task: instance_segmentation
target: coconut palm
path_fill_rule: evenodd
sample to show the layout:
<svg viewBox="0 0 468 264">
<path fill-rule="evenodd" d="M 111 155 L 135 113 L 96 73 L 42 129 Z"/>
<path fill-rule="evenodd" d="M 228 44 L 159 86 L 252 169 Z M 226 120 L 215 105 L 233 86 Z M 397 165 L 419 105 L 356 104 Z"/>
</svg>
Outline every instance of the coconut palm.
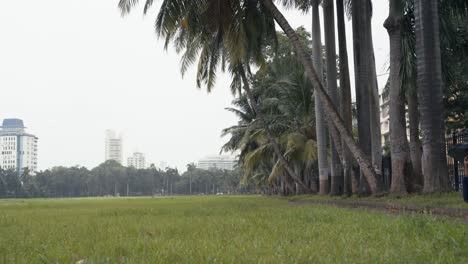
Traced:
<svg viewBox="0 0 468 264">
<path fill-rule="evenodd" d="M 276 137 L 286 158 L 303 181 L 308 183 L 315 192 L 317 190 L 315 177 L 311 173 L 317 156 L 311 117 L 310 112 L 313 107 L 310 83 L 304 74 L 302 67 L 292 60 L 290 52 L 287 57 L 279 56 L 266 66 L 265 71 L 259 71 L 256 76 L 252 90 L 259 106 Z M 224 130 L 222 134 L 232 136 L 222 149 L 226 151 L 240 151 L 239 160 L 245 171 L 243 182 L 254 181 L 260 184 L 270 183 L 283 194 L 297 193 L 301 188 L 292 184 L 291 178 L 273 151 L 272 145 L 266 138 L 265 130 L 256 123 L 249 113 L 246 101 L 245 95 L 233 102 L 237 107 L 228 110 L 237 114 L 240 120 L 237 125 Z"/>
<path fill-rule="evenodd" d="M 255 1 L 197 1 L 173 0 L 163 2 L 156 21 L 156 31 L 158 35 L 164 37 L 167 47 L 170 42 L 174 43 L 177 52 L 183 52 L 181 64 L 181 70 L 183 75 L 189 66 L 193 64 L 198 56 L 197 83 L 199 87 L 204 83 L 210 91 L 214 84 L 216 77 L 216 70 L 220 64 L 223 71 L 226 66 L 233 77 L 231 87 L 233 92 L 244 90 L 249 100 L 250 105 L 261 122 L 262 116 L 255 102 L 250 86 L 250 62 L 255 63 L 260 66 L 264 63 L 263 50 L 265 43 L 275 42 L 274 23 L 267 12 L 262 12 Z M 280 147 L 267 126 L 265 132 L 281 162 L 292 178 L 304 188 L 309 189 L 294 172 L 280 152 Z M 136 0 L 121 0 L 119 4 L 123 14 L 127 13 L 140 1 Z M 144 9 L 145 14 L 154 1 L 147 0 Z"/>
<path fill-rule="evenodd" d="M 265 7 L 269 11 L 288 37 L 293 45 L 299 60 L 303 66 L 315 89 L 323 103 L 324 108 L 327 113 L 329 118 L 343 137 L 344 141 L 359 164 L 364 176 L 369 183 L 371 192 L 374 193 L 380 192 L 382 187 L 382 181 L 380 175 L 377 174 L 368 155 L 360 148 L 354 140 L 351 133 L 347 130 L 345 125 L 332 101 L 326 92 L 305 50 L 296 33 L 292 28 L 289 23 L 271 0 L 262 0 Z"/>
<path fill-rule="evenodd" d="M 265 22 L 269 25 L 273 24 L 273 19 L 278 23 L 291 41 L 299 58 L 316 91 L 322 100 L 329 119 L 334 123 L 346 143 L 355 157 L 370 185 L 371 192 L 375 193 L 380 191 L 381 185 L 381 180 L 374 168 L 370 159 L 358 146 L 344 124 L 336 108 L 330 98 L 325 91 L 303 46 L 296 34 L 287 21 L 271 0 L 245 1 L 216 1 L 202 0 L 196 1 L 173 0 L 164 1 L 157 20 L 167 20 L 167 26 L 157 22 L 156 27 L 162 29 L 158 31 L 169 36 L 167 28 L 179 28 L 185 32 L 184 26 L 196 24 L 195 28 L 201 29 L 202 37 L 213 28 L 219 28 L 218 32 L 229 32 L 229 34 L 208 34 L 210 38 L 221 39 L 224 47 L 228 50 L 224 54 L 228 57 L 233 69 L 239 69 L 240 77 L 244 82 L 244 88 L 246 83 L 245 68 L 253 60 L 261 59 L 261 52 L 246 52 L 245 45 L 235 49 L 243 40 L 254 39 L 256 43 L 265 39 L 251 34 L 230 34 L 229 29 L 237 28 L 241 32 L 247 32 L 249 27 L 244 27 L 244 23 L 253 20 L 246 18 L 246 14 L 257 14 L 261 16 L 260 20 Z M 121 0 L 121 7 L 124 12 L 128 12 L 139 0 Z M 252 55 L 241 61 L 234 60 L 246 54 Z M 145 10 L 152 4 L 153 0 L 147 0 Z M 273 144 L 276 153 L 280 151 L 277 144 Z M 293 178 L 294 172 L 288 168 L 288 172 Z M 216 62 L 216 58 L 224 56 L 217 56 L 209 61 Z M 207 11 L 210 6 L 214 7 L 212 12 Z M 192 15 L 188 15 L 188 11 L 194 11 Z M 254 27 L 261 32 L 265 32 L 260 28 Z M 283 164 L 287 161 L 280 157 Z M 173 34 L 180 31 L 176 29 Z M 257 51 L 259 45 L 255 45 Z M 230 46 L 234 50 L 229 50 Z M 300 183 L 300 179 L 295 180 Z M 232 19 L 228 18 L 231 14 Z"/>
</svg>

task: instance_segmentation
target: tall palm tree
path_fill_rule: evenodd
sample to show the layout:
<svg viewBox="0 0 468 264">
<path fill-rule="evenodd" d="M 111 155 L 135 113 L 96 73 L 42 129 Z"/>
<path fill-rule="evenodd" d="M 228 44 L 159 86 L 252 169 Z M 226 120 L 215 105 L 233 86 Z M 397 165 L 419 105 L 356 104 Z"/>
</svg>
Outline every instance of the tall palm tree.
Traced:
<svg viewBox="0 0 468 264">
<path fill-rule="evenodd" d="M 375 169 L 380 172 L 381 162 L 381 151 L 380 112 L 378 100 L 378 92 L 375 67 L 375 63 L 372 39 L 371 21 L 372 11 L 371 12 L 372 4 L 370 0 L 353 0 L 351 5 L 352 13 L 353 41 L 354 50 L 355 78 L 356 99 L 359 139 L 359 143 L 364 152 L 372 157 L 372 162 Z M 367 185 L 365 179 L 361 179 L 361 191 L 367 192 Z"/>
<path fill-rule="evenodd" d="M 391 192 L 397 194 L 407 194 L 407 190 L 406 183 L 410 177 L 412 169 L 406 130 L 406 122 L 405 99 L 401 80 L 402 42 L 402 25 L 404 8 L 404 4 L 403 0 L 390 0 L 389 15 L 384 24 L 388 32 L 390 40 L 390 86 L 389 97 L 390 131 L 392 174 Z"/>
<path fill-rule="evenodd" d="M 341 115 L 348 131 L 352 133 L 352 118 L 351 91 L 349 71 L 346 38 L 345 19 L 344 0 L 336 0 L 337 23 L 339 51 L 339 69 L 340 75 L 339 79 L 340 89 L 340 105 Z M 347 146 L 343 142 L 343 158 L 342 160 L 344 181 L 343 182 L 343 195 L 350 195 L 352 191 L 351 188 L 351 184 L 352 156 Z"/>
<path fill-rule="evenodd" d="M 328 92 L 336 108 L 340 109 L 339 101 L 337 91 L 337 72 L 336 61 L 335 32 L 334 9 L 334 0 L 324 0 L 322 4 L 324 16 L 325 40 L 326 57 L 327 79 L 327 84 Z M 331 140 L 331 184 L 330 193 L 333 195 L 341 195 L 343 188 L 343 179 L 341 161 L 338 155 L 338 149 L 341 149 L 341 140 Z M 329 129 L 332 135 L 335 139 L 339 139 L 339 133 L 331 122 Z"/>
<path fill-rule="evenodd" d="M 445 98 L 444 103 L 446 107 L 450 107 L 462 97 L 463 93 L 459 88 L 464 86 L 458 84 L 466 82 L 467 78 L 466 69 L 464 74 L 462 65 L 468 65 L 466 59 L 468 38 L 464 26 L 468 20 L 468 2 L 463 0 L 439 0 L 439 24 L 443 26 L 439 27 L 441 45 L 441 55 L 444 59 L 442 63 L 442 77 L 445 88 Z M 402 80 L 407 98 L 410 135 L 410 149 L 413 172 L 410 184 L 418 188 L 423 187 L 423 179 L 421 165 L 421 151 L 422 149 L 419 130 L 419 116 L 417 92 L 418 88 L 416 60 L 416 52 L 414 2 L 413 0 L 406 1 L 403 21 L 402 44 L 403 53 L 401 67 Z M 453 117 L 458 115 L 456 108 L 447 113 L 446 119 L 448 125 L 454 125 L 449 122 L 457 119 Z"/>
<path fill-rule="evenodd" d="M 417 61 L 418 97 L 420 107 L 421 119 L 422 141 L 423 152 L 422 155 L 422 167 L 424 178 L 424 186 L 423 191 L 428 193 L 448 190 L 449 185 L 445 149 L 445 137 L 444 114 L 442 83 L 442 75 L 440 49 L 438 8 L 438 1 L 431 1 L 415 0 L 416 48 Z"/>
<path fill-rule="evenodd" d="M 243 1 L 228 1 L 200 0 L 196 2 L 184 0 L 168 0 L 163 2 L 163 5 L 158 16 L 158 20 L 167 19 L 167 25 L 156 24 L 158 30 L 167 36 L 168 28 L 181 28 L 181 31 L 186 31 L 185 27 L 194 23 L 203 29 L 194 32 L 205 32 L 213 28 L 220 28 L 220 25 L 231 25 L 227 27 L 221 27 L 222 31 L 217 32 L 227 32 L 234 27 L 240 29 L 233 33 L 244 32 L 249 28 L 260 30 L 266 28 L 253 24 L 249 27 L 242 26 L 245 21 L 258 22 L 264 22 L 268 25 L 274 24 L 272 18 L 276 21 L 287 35 L 294 47 L 297 55 L 313 85 L 321 98 L 329 119 L 333 122 L 360 166 L 362 171 L 370 186 L 371 192 L 376 193 L 381 191 L 381 178 L 373 166 L 371 160 L 356 143 L 344 124 L 336 108 L 320 82 L 308 55 L 295 32 L 273 2 L 269 0 Z M 246 52 L 245 45 L 240 49 L 233 49 L 245 40 L 251 40 L 258 45 L 250 45 L 259 49 L 258 40 L 264 40 L 264 38 L 252 37 L 259 35 L 245 34 L 229 34 L 224 40 L 219 34 L 213 35 L 209 33 L 209 38 L 221 39 L 223 44 L 228 45 L 226 52 L 230 52 L 227 57 L 235 59 L 242 58 L 245 54 L 252 55 L 242 61 L 244 68 L 253 58 L 261 60 L 261 52 Z M 121 8 L 127 13 L 139 0 L 121 0 Z M 243 19 L 243 14 L 251 13 L 261 15 L 261 19 Z M 227 7 L 229 13 L 221 12 L 220 4 Z M 152 4 L 153 0 L 147 0 L 145 10 Z M 230 64 L 237 67 L 237 61 L 230 59 Z M 207 10 L 207 3 L 215 8 Z M 244 11 L 237 12 L 240 5 Z M 289 170 L 290 174 L 294 175 L 293 171 Z M 301 183 L 300 179 L 295 179 L 297 182 Z M 212 9 L 214 12 L 205 12 Z M 282 164 L 287 161 L 283 158 Z M 232 13 L 232 8 L 237 11 Z M 220 57 L 215 57 L 214 62 Z M 280 148 L 275 148 L 276 153 Z M 194 11 L 189 17 L 190 11 Z M 241 76 L 241 80 L 247 79 Z M 161 12 L 161 10 L 165 10 L 168 12 Z"/>
<path fill-rule="evenodd" d="M 402 54 L 400 63 L 401 69 L 400 71 L 402 88 L 405 92 L 408 109 L 409 137 L 409 142 L 410 156 L 412 168 L 411 178 L 407 184 L 411 185 L 413 190 L 422 189 L 423 183 L 421 164 L 421 151 L 422 147 L 420 138 L 419 127 L 419 115 L 417 95 L 416 64 L 415 44 L 414 25 L 414 4 L 412 0 L 405 1 L 404 14 L 402 21 L 401 44 L 401 50 Z"/>
<path fill-rule="evenodd" d="M 315 114 L 316 124 L 317 144 L 319 175 L 319 190 L 321 194 L 327 194 L 329 191 L 329 179 L 328 181 L 329 167 L 327 157 L 327 134 L 326 119 L 321 100 L 318 93 L 314 93 L 315 99 Z M 315 0 L 311 2 L 312 8 L 312 53 L 313 63 L 321 81 L 323 82 L 322 49 L 321 34 L 319 11 L 319 0 Z"/>
<path fill-rule="evenodd" d="M 303 65 L 307 76 L 310 78 L 314 88 L 319 95 L 323 103 L 324 109 L 327 113 L 328 117 L 343 137 L 345 143 L 348 147 L 360 166 L 364 176 L 368 182 L 372 193 L 377 193 L 381 191 L 382 185 L 382 181 L 380 175 L 377 174 L 368 155 L 360 148 L 354 140 L 351 133 L 347 130 L 345 125 L 332 101 L 326 92 L 305 50 L 296 33 L 292 28 L 289 23 L 271 0 L 262 0 L 265 7 L 271 14 L 290 40 L 295 50 L 299 60 Z"/>
<path fill-rule="evenodd" d="M 216 1 L 200 0 L 196 1 L 178 0 L 170 0 L 162 3 L 156 22 L 156 33 L 166 39 L 166 48 L 170 42 L 174 43 L 177 52 L 184 52 L 181 63 L 182 75 L 190 65 L 194 63 L 198 54 L 197 84 L 200 88 L 202 83 L 206 84 L 209 92 L 214 85 L 217 67 L 221 64 L 223 70 L 227 64 L 229 71 L 233 76 L 231 88 L 234 92 L 242 89 L 249 99 L 252 108 L 261 123 L 263 118 L 254 99 L 250 86 L 249 74 L 251 62 L 261 65 L 264 61 L 262 52 L 265 44 L 275 40 L 276 34 L 273 21 L 266 12 L 262 12 L 254 1 Z M 279 156 L 279 160 L 291 177 L 305 189 L 309 189 L 299 178 L 283 156 L 279 145 L 265 123 L 266 129 L 266 136 L 271 142 L 275 153 Z M 140 1 L 136 0 L 120 0 L 119 5 L 123 14 L 127 13 Z M 152 6 L 153 0 L 146 0 L 144 8 L 144 14 Z"/>
</svg>

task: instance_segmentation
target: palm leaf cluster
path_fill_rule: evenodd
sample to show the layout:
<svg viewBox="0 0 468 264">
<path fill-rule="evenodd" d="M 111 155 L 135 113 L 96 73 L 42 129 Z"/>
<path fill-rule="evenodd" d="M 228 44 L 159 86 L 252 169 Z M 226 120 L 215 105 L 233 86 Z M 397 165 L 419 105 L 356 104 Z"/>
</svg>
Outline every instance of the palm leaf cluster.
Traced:
<svg viewBox="0 0 468 264">
<path fill-rule="evenodd" d="M 293 191 L 292 182 L 285 169 L 273 150 L 273 146 L 266 136 L 265 125 L 274 134 L 284 156 L 295 171 L 304 181 L 309 183 L 314 180 L 317 158 L 313 110 L 314 106 L 311 84 L 305 75 L 303 67 L 297 61 L 293 52 L 284 35 L 278 34 L 279 43 L 277 52 L 273 53 L 266 52 L 266 63 L 264 69 L 258 71 L 253 77 L 252 92 L 265 122 L 257 122 L 255 116 L 249 105 L 247 97 L 243 95 L 233 101 L 234 107 L 226 110 L 233 112 L 239 119 L 238 124 L 223 130 L 223 136 L 229 136 L 229 140 L 223 147 L 223 151 L 235 151 L 239 153 L 239 161 L 245 172 L 243 179 L 244 184 L 252 181 L 259 186 L 273 185 L 275 190 L 284 194 Z M 298 28 L 303 40 L 308 42 L 310 35 L 302 28 Z"/>
<path fill-rule="evenodd" d="M 218 1 L 212 0 L 168 0 L 162 1 L 155 25 L 155 30 L 158 36 L 165 39 L 165 48 L 172 42 L 177 53 L 182 53 L 181 62 L 181 71 L 183 75 L 192 64 L 197 64 L 197 86 L 206 85 L 209 92 L 214 86 L 216 78 L 216 73 L 219 68 L 225 72 L 226 68 L 232 75 L 231 91 L 235 94 L 240 92 L 242 83 L 240 71 L 250 72 L 249 64 L 253 63 L 261 67 L 264 62 L 264 48 L 266 44 L 275 43 L 276 34 L 274 20 L 263 8 L 262 1 L 254 0 L 245 1 L 231 0 Z M 120 0 L 119 6 L 123 14 L 127 13 L 140 1 L 136 0 Z M 152 5 L 154 0 L 146 0 L 144 7 L 145 14 Z"/>
</svg>

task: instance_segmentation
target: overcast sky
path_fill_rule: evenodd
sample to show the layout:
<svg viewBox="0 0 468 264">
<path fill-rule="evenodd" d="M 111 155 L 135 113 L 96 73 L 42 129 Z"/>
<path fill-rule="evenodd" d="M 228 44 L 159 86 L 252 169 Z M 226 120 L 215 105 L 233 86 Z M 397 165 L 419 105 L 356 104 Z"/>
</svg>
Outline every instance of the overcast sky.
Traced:
<svg viewBox="0 0 468 264">
<path fill-rule="evenodd" d="M 29 132 L 39 137 L 38 167 L 42 170 L 58 165 L 69 166 L 81 165 L 91 168 L 103 162 L 105 129 L 112 129 L 124 135 L 124 159 L 136 150 L 146 154 L 148 163 L 158 164 L 162 161 L 183 170 L 186 164 L 209 155 L 217 155 L 225 139 L 220 137 L 221 130 L 236 123 L 236 117 L 223 109 L 229 106 L 232 99 L 229 88 L 229 76 L 219 75 L 215 89 L 211 94 L 196 88 L 193 68 L 182 78 L 179 71 L 179 56 L 171 49 L 164 51 L 162 41 L 157 39 L 154 33 L 153 24 L 159 1 L 155 1 L 155 7 L 151 15 L 143 17 L 140 7 L 123 19 L 117 7 L 117 0 L 33 0 L 11 1 L 3 0 L 0 12 L 0 118 L 19 118 L 24 120 Z M 388 11 L 387 2 L 374 6 L 373 30 L 378 74 L 388 71 L 388 36 L 382 25 Z M 294 28 L 304 25 L 310 31 L 310 15 L 292 11 L 285 11 L 286 16 Z M 348 22 L 348 53 L 353 67 L 352 57 L 351 26 Z M 378 78 L 380 85 L 386 81 L 387 75 Z"/>
</svg>

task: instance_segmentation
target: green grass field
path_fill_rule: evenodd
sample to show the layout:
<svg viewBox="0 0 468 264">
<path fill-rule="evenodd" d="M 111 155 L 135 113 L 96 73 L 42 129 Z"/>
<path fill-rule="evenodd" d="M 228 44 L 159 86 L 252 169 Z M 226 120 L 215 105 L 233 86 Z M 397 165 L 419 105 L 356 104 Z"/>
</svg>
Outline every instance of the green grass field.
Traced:
<svg viewBox="0 0 468 264">
<path fill-rule="evenodd" d="M 468 263 L 468 225 L 460 222 L 425 216 L 396 216 L 375 212 L 368 212 L 307 204 L 295 205 L 284 199 L 255 196 L 219 196 L 213 197 L 135 198 L 46 199 L 24 200 L 0 200 L 0 263 L 74 263 L 81 260 L 85 263 Z"/>
</svg>

